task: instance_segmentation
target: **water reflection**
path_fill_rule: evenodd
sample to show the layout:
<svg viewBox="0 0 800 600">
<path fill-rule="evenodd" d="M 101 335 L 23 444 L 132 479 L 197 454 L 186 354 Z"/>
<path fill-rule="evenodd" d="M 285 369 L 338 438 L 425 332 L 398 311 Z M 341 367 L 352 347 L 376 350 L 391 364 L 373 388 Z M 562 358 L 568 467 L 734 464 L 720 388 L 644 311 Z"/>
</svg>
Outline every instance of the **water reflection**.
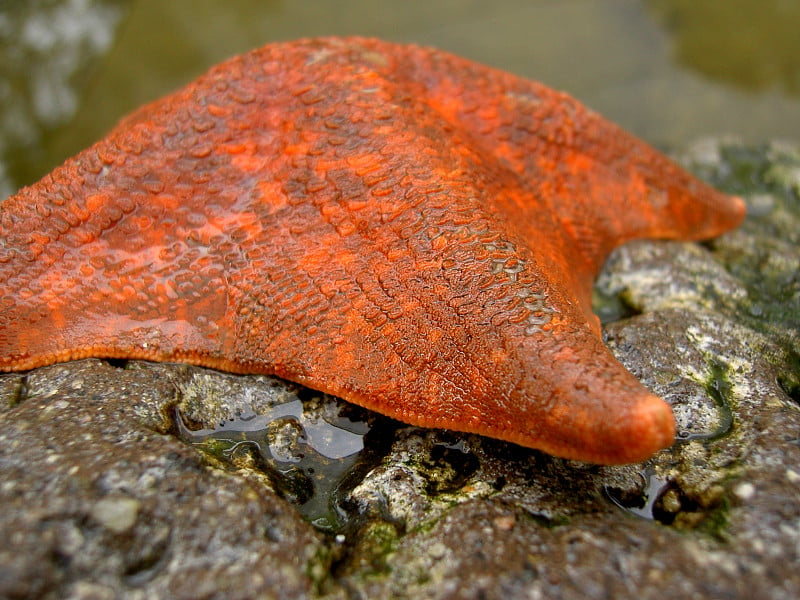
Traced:
<svg viewBox="0 0 800 600">
<path fill-rule="evenodd" d="M 264 475 L 279 494 L 297 506 L 305 518 L 321 530 L 335 532 L 345 525 L 347 516 L 340 506 L 349 479 L 358 480 L 359 467 L 367 467 L 385 449 L 391 437 L 385 429 L 386 421 L 365 410 L 328 396 L 314 398 L 304 403 L 300 398 L 274 405 L 260 414 L 246 410 L 212 428 L 192 429 L 179 409 L 175 409 L 174 420 L 179 438 L 203 451 L 213 459 L 233 469 L 250 471 Z M 380 424 L 378 437 L 366 452 L 364 439 L 376 423 Z"/>
</svg>

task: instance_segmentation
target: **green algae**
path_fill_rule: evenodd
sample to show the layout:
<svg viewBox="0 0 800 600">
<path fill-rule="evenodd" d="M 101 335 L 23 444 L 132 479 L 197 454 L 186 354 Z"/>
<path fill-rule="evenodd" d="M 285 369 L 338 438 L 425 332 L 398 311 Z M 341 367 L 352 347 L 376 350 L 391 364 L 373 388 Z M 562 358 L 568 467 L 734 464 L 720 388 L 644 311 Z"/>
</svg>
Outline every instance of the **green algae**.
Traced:
<svg viewBox="0 0 800 600">
<path fill-rule="evenodd" d="M 721 189 L 730 193 L 742 195 L 748 203 L 749 214 L 741 229 L 742 235 L 735 237 L 736 244 L 723 242 L 710 244 L 733 275 L 745 284 L 748 292 L 747 302 L 742 305 L 741 318 L 756 331 L 773 334 L 800 330 L 800 262 L 796 250 L 800 243 L 800 149 L 778 145 L 747 147 L 731 144 L 722 144 L 720 151 L 722 162 L 713 167 L 698 167 L 699 173 Z"/>
</svg>

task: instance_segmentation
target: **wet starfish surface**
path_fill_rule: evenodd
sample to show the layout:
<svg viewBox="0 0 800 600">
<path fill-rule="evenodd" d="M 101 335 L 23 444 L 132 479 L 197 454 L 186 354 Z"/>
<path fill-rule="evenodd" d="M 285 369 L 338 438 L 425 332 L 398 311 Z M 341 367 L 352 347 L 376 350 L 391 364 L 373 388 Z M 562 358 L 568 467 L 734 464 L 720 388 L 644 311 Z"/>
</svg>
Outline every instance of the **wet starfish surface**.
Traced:
<svg viewBox="0 0 800 600">
<path fill-rule="evenodd" d="M 225 62 L 185 88 L 132 114 L 104 139 L 0 205 L 0 370 L 20 370 L 90 356 L 185 362 L 242 373 L 272 373 L 414 424 L 481 433 L 570 458 L 610 464 L 639 461 L 673 442 L 674 420 L 669 405 L 642 386 L 603 346 L 598 320 L 591 311 L 591 287 L 604 259 L 615 246 L 637 237 L 704 239 L 736 226 L 744 216 L 744 203 L 709 188 L 648 146 L 566 96 L 536 83 L 432 49 L 352 38 L 273 44 Z"/>
</svg>

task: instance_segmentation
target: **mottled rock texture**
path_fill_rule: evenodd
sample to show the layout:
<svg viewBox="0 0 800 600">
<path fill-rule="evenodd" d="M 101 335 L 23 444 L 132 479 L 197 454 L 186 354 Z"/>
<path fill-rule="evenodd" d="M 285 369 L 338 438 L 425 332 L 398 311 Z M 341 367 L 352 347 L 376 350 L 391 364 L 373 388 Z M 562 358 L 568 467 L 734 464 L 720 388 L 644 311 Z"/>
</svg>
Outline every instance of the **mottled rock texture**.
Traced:
<svg viewBox="0 0 800 600">
<path fill-rule="evenodd" d="M 320 532 L 304 521 L 264 465 L 223 461 L 177 440 L 176 413 L 197 429 L 292 396 L 265 377 L 233 377 L 196 368 L 82 361 L 0 377 L 0 503 L 0 534 L 7 542 L 0 551 L 0 596 L 15 598 L 237 598 L 282 597 L 580 598 L 795 597 L 800 593 L 800 575 L 795 571 L 800 541 L 800 439 L 799 380 L 800 149 L 783 144 L 747 149 L 732 143 L 698 143 L 686 156 L 691 168 L 723 189 L 746 196 L 751 211 L 743 227 L 708 244 L 639 241 L 614 253 L 598 282 L 596 305 L 606 317 L 606 341 L 626 367 L 673 406 L 683 440 L 642 466 L 600 467 L 570 462 L 477 436 L 395 425 L 378 428 L 380 440 L 365 436 L 365 444 L 382 448 L 360 460 L 351 477 L 330 495 L 342 520 L 333 534 Z M 324 413 L 331 400 L 313 403 Z"/>
</svg>

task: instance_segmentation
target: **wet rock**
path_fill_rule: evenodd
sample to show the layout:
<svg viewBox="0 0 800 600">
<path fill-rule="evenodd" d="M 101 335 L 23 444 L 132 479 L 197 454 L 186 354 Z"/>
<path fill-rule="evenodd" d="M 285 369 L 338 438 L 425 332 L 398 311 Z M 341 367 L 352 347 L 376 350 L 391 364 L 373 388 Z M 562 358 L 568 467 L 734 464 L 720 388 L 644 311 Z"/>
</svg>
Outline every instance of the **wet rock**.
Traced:
<svg viewBox="0 0 800 600">
<path fill-rule="evenodd" d="M 242 377 L 184 366 L 87 360 L 0 378 L 0 503 L 0 533 L 7 542 L 0 550 L 0 596 L 58 598 L 350 597 L 441 598 L 787 598 L 800 596 L 800 555 L 800 149 L 783 144 L 750 149 L 731 142 L 702 142 L 685 154 L 689 166 L 721 187 L 745 196 L 752 211 L 743 227 L 707 244 L 639 241 L 614 252 L 597 284 L 597 304 L 604 317 L 606 341 L 625 365 L 673 406 L 681 435 L 674 446 L 641 465 L 602 467 L 567 461 L 491 439 L 400 425 L 320 394 L 267 377 Z"/>
<path fill-rule="evenodd" d="M 314 584 L 308 574 L 325 553 L 321 537 L 292 508 L 258 480 L 207 466 L 202 454 L 169 434 L 171 405 L 177 402 L 172 382 L 146 369 L 119 369 L 92 359 L 37 370 L 27 375 L 5 376 L 0 428 L 1 530 L 6 542 L 0 549 L 0 598 L 44 598 L 93 597 L 98 588 L 110 591 L 113 598 L 253 598 L 281 589 L 287 598 L 308 596 Z"/>
</svg>

